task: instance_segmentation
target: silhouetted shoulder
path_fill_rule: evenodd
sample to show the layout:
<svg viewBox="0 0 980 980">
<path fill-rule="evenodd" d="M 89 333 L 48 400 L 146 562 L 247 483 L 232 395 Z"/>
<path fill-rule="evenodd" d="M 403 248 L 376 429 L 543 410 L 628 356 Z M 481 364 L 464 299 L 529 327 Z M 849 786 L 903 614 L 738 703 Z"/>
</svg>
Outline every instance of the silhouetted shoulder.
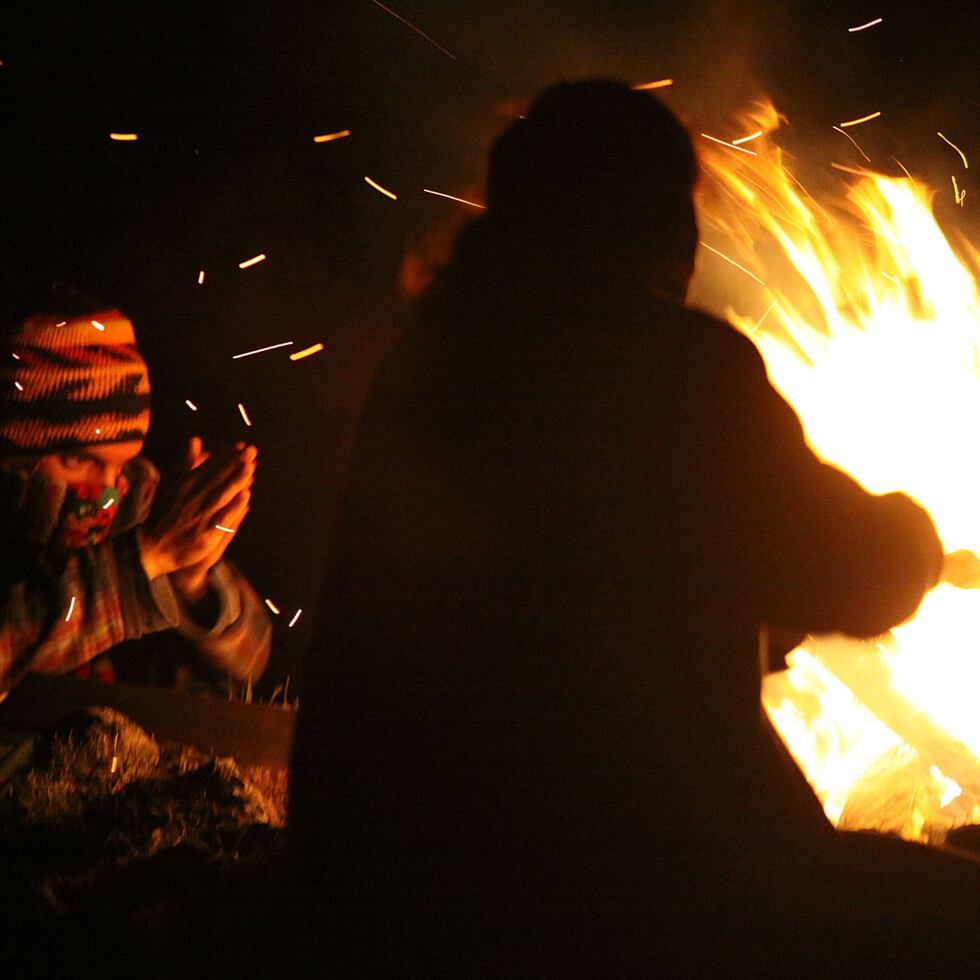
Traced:
<svg viewBox="0 0 980 980">
<path fill-rule="evenodd" d="M 706 355 L 729 366 L 734 370 L 741 370 L 751 374 L 766 376 L 766 370 L 762 357 L 752 341 L 731 324 L 692 307 L 677 310 L 677 327 L 685 333 L 688 342 L 692 347 L 703 349 Z"/>
</svg>

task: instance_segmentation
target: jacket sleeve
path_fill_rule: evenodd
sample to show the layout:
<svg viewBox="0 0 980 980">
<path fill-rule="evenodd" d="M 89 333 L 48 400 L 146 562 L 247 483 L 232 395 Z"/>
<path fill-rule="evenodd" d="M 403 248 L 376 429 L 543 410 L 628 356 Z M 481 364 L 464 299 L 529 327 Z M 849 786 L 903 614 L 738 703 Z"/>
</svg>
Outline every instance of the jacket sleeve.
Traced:
<svg viewBox="0 0 980 980">
<path fill-rule="evenodd" d="M 218 595 L 219 609 L 217 620 L 210 629 L 202 628 L 177 598 L 180 614 L 177 630 L 193 645 L 203 659 L 220 674 L 241 683 L 258 680 L 264 671 L 270 654 L 272 627 L 264 606 L 241 572 L 231 562 L 222 559 L 209 571 L 209 584 Z"/>
<path fill-rule="evenodd" d="M 108 542 L 74 552 L 59 573 L 36 567 L 26 571 L 22 578 L 9 584 L 0 611 L 0 700 L 27 672 L 66 673 L 89 661 L 120 642 L 177 625 L 180 614 L 170 585 L 163 576 L 150 583 L 141 567 L 135 528 L 129 530 Z"/>
<path fill-rule="evenodd" d="M 720 386 L 724 393 L 716 422 L 717 494 L 721 525 L 716 527 L 724 585 L 762 623 L 810 632 L 838 631 L 858 636 L 874 636 L 911 617 L 942 571 L 943 549 L 929 514 L 900 492 L 874 496 L 837 468 L 820 460 L 807 444 L 797 415 L 770 383 L 761 356 L 748 339 L 732 333 L 733 355 Z"/>
</svg>

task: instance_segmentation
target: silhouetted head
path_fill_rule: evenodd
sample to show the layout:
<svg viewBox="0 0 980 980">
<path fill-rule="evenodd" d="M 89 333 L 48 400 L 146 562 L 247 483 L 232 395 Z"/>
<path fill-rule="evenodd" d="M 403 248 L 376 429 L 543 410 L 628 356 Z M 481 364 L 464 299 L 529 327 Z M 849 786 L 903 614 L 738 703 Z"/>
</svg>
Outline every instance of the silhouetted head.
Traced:
<svg viewBox="0 0 980 980">
<path fill-rule="evenodd" d="M 498 223 L 521 231 L 529 240 L 573 259 L 588 256 L 596 265 L 617 264 L 644 277 L 654 290 L 683 301 L 693 268 L 697 231 L 692 198 L 698 167 L 691 140 L 677 118 L 655 97 L 613 80 L 597 79 L 560 83 L 542 92 L 524 117 L 497 139 L 491 151 L 487 188 L 488 214 Z"/>
</svg>

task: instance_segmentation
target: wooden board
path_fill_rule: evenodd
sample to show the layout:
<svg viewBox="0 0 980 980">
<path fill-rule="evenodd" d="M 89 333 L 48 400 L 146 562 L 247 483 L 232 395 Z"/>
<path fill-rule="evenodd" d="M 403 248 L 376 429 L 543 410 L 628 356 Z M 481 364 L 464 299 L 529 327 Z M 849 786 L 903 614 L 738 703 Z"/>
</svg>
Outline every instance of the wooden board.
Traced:
<svg viewBox="0 0 980 980">
<path fill-rule="evenodd" d="M 230 702 L 143 685 L 127 684 L 110 685 L 67 677 L 27 675 L 0 705 L 0 728 L 40 731 L 48 730 L 67 714 L 88 706 L 107 706 L 125 714 L 157 738 L 195 747 L 205 752 L 231 757 L 244 765 L 261 765 L 288 770 L 296 712 L 266 705 Z"/>
</svg>

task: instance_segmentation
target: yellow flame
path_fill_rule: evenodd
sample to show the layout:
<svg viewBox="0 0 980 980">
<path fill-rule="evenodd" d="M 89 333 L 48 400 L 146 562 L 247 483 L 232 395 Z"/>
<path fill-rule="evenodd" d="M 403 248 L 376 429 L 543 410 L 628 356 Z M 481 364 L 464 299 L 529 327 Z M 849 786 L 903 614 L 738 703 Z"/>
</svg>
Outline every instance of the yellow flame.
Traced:
<svg viewBox="0 0 980 980">
<path fill-rule="evenodd" d="M 975 448 L 980 412 L 980 293 L 976 280 L 979 252 L 969 243 L 954 249 L 933 217 L 930 192 L 909 176 L 896 178 L 852 167 L 839 193 L 817 202 L 794 176 L 790 159 L 772 139 L 781 119 L 770 104 L 760 104 L 742 123 L 765 134 L 754 141 L 756 157 L 706 145 L 702 157 L 707 176 L 701 210 L 703 230 L 765 277 L 765 289 L 731 275 L 732 299 L 739 307 L 766 311 L 760 318 L 729 310 L 731 321 L 753 339 L 763 355 L 773 383 L 800 414 L 810 444 L 818 454 L 851 474 L 871 492 L 905 491 L 931 512 L 947 552 L 962 548 L 980 551 L 980 455 Z M 767 711 L 834 822 L 838 821 L 858 785 L 888 753 L 904 752 L 933 804 L 930 813 L 905 822 L 902 833 L 927 839 L 940 821 L 945 828 L 980 815 L 980 713 L 976 709 L 980 670 L 976 638 L 980 632 L 980 591 L 940 586 L 927 595 L 916 616 L 879 643 L 858 644 L 888 675 L 888 691 L 871 698 L 844 683 L 823 665 L 821 650 L 854 651 L 854 640 L 809 640 L 789 657 L 790 670 L 767 678 L 763 693 Z M 944 737 L 957 765 L 954 779 L 927 743 L 911 745 L 915 724 L 897 731 L 882 719 L 882 696 L 908 704 Z"/>
</svg>

